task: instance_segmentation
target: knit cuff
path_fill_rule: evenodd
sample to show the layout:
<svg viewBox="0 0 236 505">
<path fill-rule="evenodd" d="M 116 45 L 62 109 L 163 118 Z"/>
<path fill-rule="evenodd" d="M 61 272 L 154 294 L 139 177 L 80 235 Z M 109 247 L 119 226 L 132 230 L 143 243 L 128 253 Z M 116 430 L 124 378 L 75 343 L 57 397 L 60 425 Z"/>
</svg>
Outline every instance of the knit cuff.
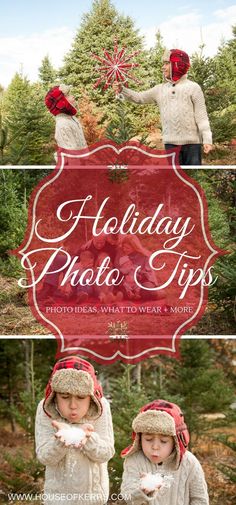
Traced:
<svg viewBox="0 0 236 505">
<path fill-rule="evenodd" d="M 203 130 L 202 135 L 202 140 L 203 144 L 208 144 L 212 145 L 213 141 L 212 143 L 212 135 L 211 131 L 206 131 L 204 132 Z"/>
</svg>

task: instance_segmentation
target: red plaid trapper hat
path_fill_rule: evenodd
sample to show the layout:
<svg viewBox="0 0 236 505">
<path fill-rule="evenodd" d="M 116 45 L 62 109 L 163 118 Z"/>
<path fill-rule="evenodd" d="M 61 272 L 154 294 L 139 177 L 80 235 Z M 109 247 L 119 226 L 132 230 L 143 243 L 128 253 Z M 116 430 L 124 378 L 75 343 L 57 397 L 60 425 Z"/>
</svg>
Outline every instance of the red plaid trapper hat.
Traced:
<svg viewBox="0 0 236 505">
<path fill-rule="evenodd" d="M 50 89 L 47 94 L 45 98 L 45 103 L 50 112 L 55 116 L 62 113 L 69 115 L 75 115 L 77 111 L 74 106 L 70 104 L 66 97 L 64 89 L 68 91 L 69 93 L 69 86 L 62 85 L 60 86 L 56 86 Z"/>
<path fill-rule="evenodd" d="M 69 356 L 58 361 L 54 367 L 45 391 L 45 399 L 43 404 L 43 408 L 45 412 L 49 417 L 58 418 L 58 412 L 55 403 L 55 397 L 56 393 L 68 393 L 73 395 L 77 395 L 83 398 L 89 395 L 91 399 L 88 415 L 89 419 L 96 419 L 102 414 L 102 408 L 101 399 L 103 395 L 102 388 L 97 379 L 93 366 L 88 362 L 76 356 Z"/>
<path fill-rule="evenodd" d="M 176 404 L 159 399 L 147 404 L 141 408 L 139 413 L 133 421 L 132 426 L 133 429 L 132 436 L 133 443 L 121 452 L 121 456 L 125 457 L 129 456 L 137 451 L 141 448 L 140 441 L 141 443 L 141 433 L 154 433 L 167 435 L 174 437 L 176 454 L 175 461 L 175 467 L 178 468 L 183 456 L 187 449 L 190 439 L 187 427 L 184 421 L 184 417 L 179 407 Z"/>
<path fill-rule="evenodd" d="M 171 66 L 171 80 L 175 82 L 179 80 L 181 77 L 187 73 L 190 67 L 190 61 L 189 57 L 187 53 L 181 50 L 177 49 L 172 49 L 169 51 L 165 51 L 164 55 L 164 59 L 168 59 L 169 62 L 170 60 Z"/>
</svg>

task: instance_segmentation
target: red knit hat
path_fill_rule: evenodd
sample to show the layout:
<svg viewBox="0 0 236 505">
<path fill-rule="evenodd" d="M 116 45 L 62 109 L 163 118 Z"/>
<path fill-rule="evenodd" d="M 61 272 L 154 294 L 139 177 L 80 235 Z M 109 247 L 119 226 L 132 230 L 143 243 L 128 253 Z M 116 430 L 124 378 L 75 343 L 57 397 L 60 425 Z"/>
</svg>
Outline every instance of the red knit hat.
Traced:
<svg viewBox="0 0 236 505">
<path fill-rule="evenodd" d="M 102 388 L 97 379 L 93 366 L 86 361 L 76 356 L 69 356 L 58 361 L 55 365 L 48 383 L 46 387 L 43 409 L 48 416 L 56 418 L 58 417 L 58 412 L 54 401 L 56 393 L 68 393 L 74 395 L 78 395 L 83 398 L 90 395 L 92 401 L 91 401 L 87 417 L 94 419 L 98 418 L 102 413 L 102 408 L 101 399 L 103 395 Z"/>
<path fill-rule="evenodd" d="M 55 116 L 62 113 L 69 115 L 74 115 L 78 112 L 77 111 L 74 106 L 70 104 L 66 97 L 69 93 L 70 89 L 70 87 L 63 84 L 62 85 L 51 88 L 48 92 L 45 98 L 45 103 L 50 112 Z"/>
<path fill-rule="evenodd" d="M 189 57 L 187 53 L 181 50 L 177 49 L 172 49 L 169 51 L 165 51 L 163 58 L 165 60 L 170 61 L 171 65 L 171 80 L 175 82 L 179 80 L 181 77 L 187 73 L 190 67 L 190 61 Z"/>
<path fill-rule="evenodd" d="M 155 433 L 167 435 L 173 437 L 175 442 L 176 455 L 175 460 L 175 467 L 178 468 L 182 458 L 187 449 L 190 437 L 186 424 L 185 424 L 183 415 L 180 408 L 176 404 L 159 399 L 152 402 L 142 407 L 139 413 L 133 421 L 132 425 L 133 431 L 132 435 L 133 443 L 121 452 L 121 457 L 127 457 L 139 450 L 140 450 L 141 433 Z"/>
</svg>

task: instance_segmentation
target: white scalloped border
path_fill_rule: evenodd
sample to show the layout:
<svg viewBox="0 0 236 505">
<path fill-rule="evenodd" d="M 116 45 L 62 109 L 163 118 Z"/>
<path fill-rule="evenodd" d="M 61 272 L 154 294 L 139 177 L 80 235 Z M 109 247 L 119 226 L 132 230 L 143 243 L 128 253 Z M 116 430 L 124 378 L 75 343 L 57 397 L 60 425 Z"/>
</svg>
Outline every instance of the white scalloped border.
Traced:
<svg viewBox="0 0 236 505">
<path fill-rule="evenodd" d="M 204 269 L 205 271 L 212 258 L 219 252 L 212 247 L 208 240 L 205 228 L 204 217 L 204 208 L 202 200 L 197 188 L 192 185 L 190 181 L 185 180 L 179 172 L 175 164 L 176 153 L 162 154 L 164 155 L 151 153 L 137 146 L 132 145 L 123 147 L 119 149 L 110 144 L 107 144 L 96 147 L 91 151 L 78 154 L 61 153 L 61 164 L 55 176 L 44 184 L 39 190 L 35 197 L 33 206 L 32 225 L 30 235 L 26 245 L 23 249 L 19 251 L 22 256 L 30 244 L 34 233 L 36 216 L 36 209 L 39 197 L 42 192 L 46 187 L 54 182 L 60 175 L 64 167 L 65 158 L 85 158 L 97 152 L 106 148 L 112 149 L 117 155 L 126 150 L 136 150 L 144 154 L 153 158 L 160 159 L 170 157 L 172 162 L 172 166 L 178 178 L 191 187 L 197 196 L 200 208 L 201 223 L 204 240 L 211 253 L 205 262 Z M 171 338 L 172 346 L 170 347 L 158 346 L 149 348 L 135 354 L 127 356 L 127 355 L 118 350 L 112 355 L 108 356 L 104 356 L 88 348 L 78 346 L 76 347 L 65 347 L 64 337 L 61 331 L 54 323 L 47 319 L 43 313 L 40 310 L 37 302 L 35 286 L 33 286 L 33 299 L 34 305 L 41 319 L 42 319 L 52 327 L 58 334 L 61 344 L 60 352 L 73 351 L 82 351 L 86 352 L 86 355 L 90 354 L 91 359 L 96 357 L 105 361 L 111 361 L 118 357 L 129 360 L 141 358 L 147 354 L 157 351 L 166 351 L 174 353 L 176 352 L 176 339 L 180 330 L 196 317 L 202 305 L 203 300 L 204 288 L 202 284 L 201 286 L 200 297 L 198 306 L 194 314 L 186 321 L 179 326 Z M 34 274 L 30 260 L 26 259 L 32 276 L 32 280 L 34 281 Z M 93 335 L 93 338 L 101 338 L 103 337 Z M 143 335 L 142 338 L 148 337 L 150 335 Z M 162 340 L 166 336 L 161 336 Z"/>
</svg>

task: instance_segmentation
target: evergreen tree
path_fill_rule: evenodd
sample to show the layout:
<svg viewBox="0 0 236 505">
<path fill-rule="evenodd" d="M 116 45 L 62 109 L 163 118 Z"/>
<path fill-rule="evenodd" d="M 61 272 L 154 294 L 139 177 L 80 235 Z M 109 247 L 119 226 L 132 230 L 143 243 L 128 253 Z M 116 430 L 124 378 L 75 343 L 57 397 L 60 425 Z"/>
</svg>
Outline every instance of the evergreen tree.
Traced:
<svg viewBox="0 0 236 505">
<path fill-rule="evenodd" d="M 180 396 L 183 409 L 186 415 L 186 420 L 190 430 L 196 434 L 200 433 L 200 430 L 206 429 L 205 423 L 200 417 L 202 413 L 218 412 L 229 407 L 233 397 L 233 390 L 230 384 L 225 381 L 225 377 L 222 370 L 215 367 L 214 352 L 206 341 L 197 339 L 181 341 L 181 359 L 174 364 L 173 375 L 169 381 L 168 391 L 172 394 L 176 394 Z"/>
<path fill-rule="evenodd" d="M 7 151 L 8 157 L 7 162 L 13 164 L 17 163 L 16 160 L 17 155 L 14 151 L 18 151 L 18 155 L 19 159 L 22 151 L 22 145 L 24 141 L 23 126 L 19 120 L 19 114 L 26 110 L 27 106 L 27 100 L 29 100 L 29 95 L 30 85 L 27 79 L 22 77 L 22 75 L 16 73 L 9 86 L 4 96 L 3 103 L 3 109 L 5 121 L 8 127 L 9 135 L 9 141 L 12 145 Z"/>
<path fill-rule="evenodd" d="M 233 29 L 233 39 L 222 44 L 219 48 L 216 56 L 212 58 L 205 57 L 203 53 L 205 45 L 200 46 L 200 51 L 192 55 L 191 62 L 191 66 L 189 76 L 200 85 L 204 92 L 211 125 L 213 132 L 213 141 L 218 143 L 228 141 L 236 136 L 235 112 L 236 108 L 235 96 L 236 76 L 236 26 Z"/>
<path fill-rule="evenodd" d="M 26 208 L 23 203 L 19 198 L 18 193 L 18 187 L 16 175 L 13 170 L 5 170 L 1 169 L 0 174 L 0 225 L 1 229 L 0 244 L 1 261 L 7 258 L 7 251 L 16 247 L 22 241 L 26 224 L 27 214 Z"/>
<path fill-rule="evenodd" d="M 151 73 L 151 80 L 150 85 L 153 86 L 162 82 L 163 80 L 163 73 L 162 69 L 163 63 L 163 55 L 165 48 L 160 30 L 158 30 L 155 36 L 156 37 L 156 41 L 154 47 L 150 49 L 148 61 Z"/>
<path fill-rule="evenodd" d="M 4 125 L 3 116 L 1 110 L 1 103 L 0 105 L 0 164 L 4 164 L 4 155 L 6 147 L 7 147 L 8 135 L 7 127 Z"/>
<path fill-rule="evenodd" d="M 203 91 L 204 92 L 213 86 L 215 81 L 214 70 L 214 65 L 213 60 L 209 57 L 204 57 L 204 51 L 205 45 L 203 44 L 199 47 L 199 51 L 195 52 L 191 57 L 191 65 L 190 69 L 188 73 L 189 78 L 198 83 Z"/>
<path fill-rule="evenodd" d="M 4 98 L 4 110 L 5 122 L 8 128 L 9 135 L 8 146 L 6 153 L 6 162 L 13 164 L 31 165 L 38 164 L 47 164 L 52 160 L 51 148 L 49 143 L 54 127 L 53 121 L 48 113 L 44 104 L 44 91 L 40 85 L 31 85 L 26 78 L 19 74 L 16 74 L 6 92 Z"/>
<path fill-rule="evenodd" d="M 44 105 L 44 93 L 42 87 L 38 85 L 30 85 L 26 78 L 16 74 L 4 96 L 2 104 L 2 122 L 0 130 L 0 145 L 2 160 L 4 164 L 45 164 L 52 161 L 52 148 L 50 142 L 50 135 L 54 130 L 54 124 Z M 0 248 L 2 255 L 0 268 L 6 273 L 14 276 L 19 270 L 19 262 L 13 257 L 8 258 L 7 251 L 18 246 L 23 238 L 26 224 L 27 212 L 27 201 L 32 190 L 40 179 L 48 173 L 48 169 L 36 170 L 9 170 L 1 170 L 0 203 L 0 225 L 1 229 Z"/>
<path fill-rule="evenodd" d="M 50 136 L 54 129 L 54 125 L 44 105 L 44 93 L 40 85 L 30 85 L 26 78 L 16 74 L 4 96 L 2 108 L 2 114 L 4 118 L 0 131 L 1 137 L 1 152 L 3 163 L 14 164 L 45 164 L 52 161 L 52 149 L 50 143 Z M 8 258 L 7 251 L 18 246 L 23 238 L 26 225 L 27 213 L 27 201 L 32 190 L 41 178 L 49 172 L 45 169 L 39 170 L 9 170 L 1 170 L 0 203 L 0 225 L 1 229 L 0 248 L 2 255 L 0 267 L 2 271 L 11 275 L 16 275 L 19 270 L 19 263 L 15 257 Z"/>
<path fill-rule="evenodd" d="M 103 47 L 113 53 L 115 38 L 120 48 L 126 46 L 127 55 L 139 49 L 140 53 L 135 60 L 142 64 L 134 71 L 135 75 L 142 83 L 144 87 L 147 80 L 147 72 L 143 63 L 147 60 L 147 53 L 142 50 L 142 38 L 134 27 L 134 23 L 132 19 L 119 14 L 113 5 L 109 0 L 94 0 L 91 11 L 83 16 L 82 22 L 73 43 L 72 48 L 65 58 L 64 64 L 60 72 L 61 76 L 66 83 L 72 85 L 76 95 L 82 97 L 85 90 L 91 100 L 95 102 L 103 110 L 104 114 L 102 122 L 105 123 L 113 118 L 116 105 L 115 93 L 111 88 L 105 91 L 100 87 L 94 89 L 94 85 L 99 75 L 96 71 L 97 62 L 93 58 L 93 54 L 103 57 Z M 136 107 L 135 115 L 141 115 L 142 109 L 138 112 Z"/>
<path fill-rule="evenodd" d="M 16 436 L 13 441 L 17 440 L 18 448 L 14 447 L 14 458 L 9 450 L 5 449 L 2 459 L 4 467 L 0 467 L 1 493 L 4 497 L 4 490 L 7 498 L 7 491 L 12 491 L 22 493 L 28 492 L 39 493 L 41 489 L 41 480 L 43 477 L 44 469 L 35 456 L 35 450 L 31 438 L 33 441 L 35 413 L 38 401 L 42 399 L 43 395 L 43 389 L 47 382 L 52 369 L 52 365 L 54 361 L 55 349 L 56 346 L 52 340 L 16 340 L 13 342 L 9 339 L 4 339 L 0 341 L 0 381 L 1 385 L 0 404 L 0 412 L 1 426 L 5 427 L 5 423 L 10 421 L 12 432 L 16 431 Z M 27 453 L 19 444 L 18 438 L 27 435 Z"/>
<path fill-rule="evenodd" d="M 228 99 L 228 105 L 232 104 L 236 105 L 235 95 L 236 81 L 236 24 L 232 29 L 233 34 L 233 38 L 228 41 L 223 43 L 219 48 L 216 56 L 214 60 L 215 64 L 215 75 L 216 83 L 219 87 L 223 88 L 226 95 L 225 100 Z M 224 107 L 224 103 L 223 101 L 222 107 Z"/>
<path fill-rule="evenodd" d="M 135 135 L 135 130 L 131 120 L 127 113 L 127 108 L 125 103 L 122 102 L 118 105 L 116 114 L 114 117 L 113 121 L 111 121 L 106 130 L 106 137 L 111 140 L 119 144 L 126 142 L 132 139 Z"/>
<path fill-rule="evenodd" d="M 228 141 L 236 137 L 236 124 L 235 120 L 236 106 L 235 92 L 236 86 L 236 25 L 233 28 L 233 38 L 219 47 L 217 55 L 214 59 L 215 69 L 214 68 L 215 76 L 215 92 L 212 97 L 213 105 L 215 104 L 217 97 L 218 106 L 212 111 L 211 120 L 215 136 L 215 141 L 220 142 Z"/>
<path fill-rule="evenodd" d="M 0 84 L 0 164 L 4 164 L 4 151 L 6 147 L 7 143 L 7 129 L 5 125 L 4 126 L 3 113 L 3 93 L 4 91 Z"/>
<path fill-rule="evenodd" d="M 118 492 L 120 488 L 123 462 L 120 456 L 120 452 L 131 443 L 132 421 L 137 414 L 142 406 L 149 401 L 149 397 L 146 394 L 142 386 L 135 381 L 132 376 L 132 372 L 135 367 L 131 365 L 126 366 L 122 365 L 123 373 L 117 378 L 110 378 L 111 390 L 111 406 L 113 419 L 115 439 L 116 453 L 110 464 L 110 473 L 113 492 Z"/>
<path fill-rule="evenodd" d="M 0 419 L 10 419 L 13 432 L 17 422 L 33 433 L 33 423 L 32 419 L 34 418 L 38 401 L 43 398 L 43 392 L 49 378 L 55 360 L 56 340 L 20 340 L 2 339 L 0 342 L 0 382 L 1 386 L 0 403 Z M 28 418 L 29 414 L 31 417 L 31 422 L 27 428 Z"/>
<path fill-rule="evenodd" d="M 97 79 L 98 75 L 95 70 L 96 62 L 91 55 L 95 54 L 103 56 L 103 47 L 109 51 L 113 51 L 115 38 L 117 38 L 119 46 L 126 46 L 128 52 L 141 49 L 142 39 L 134 28 L 133 21 L 128 17 L 120 16 L 110 1 L 111 0 L 94 0 L 91 11 L 83 16 L 81 24 L 70 51 L 66 56 L 64 65 L 60 72 L 67 83 L 73 85 L 76 91 L 82 94 L 85 88 L 89 95 L 96 99 L 100 104 L 104 104 L 104 94 L 99 87 L 95 91 L 93 86 Z M 111 96 L 115 96 L 113 91 Z"/>
<path fill-rule="evenodd" d="M 40 67 L 39 68 L 39 77 L 40 81 L 45 88 L 45 89 L 49 89 L 54 85 L 56 77 L 56 71 L 51 63 L 48 55 L 46 55 L 43 59 Z"/>
<path fill-rule="evenodd" d="M 155 45 L 149 51 L 145 59 L 142 63 L 143 66 L 147 75 L 146 82 L 140 85 L 141 90 L 147 89 L 163 82 L 163 74 L 162 70 L 163 62 L 163 56 L 165 48 L 160 30 L 158 30 L 155 35 L 156 39 Z M 146 143 L 149 141 L 148 137 L 151 132 L 150 143 L 150 147 L 160 147 L 153 144 L 152 138 L 157 136 L 160 137 L 161 125 L 159 108 L 155 105 L 148 104 L 142 107 L 143 111 L 139 111 L 140 119 L 139 121 L 140 125 L 140 132 L 135 131 L 136 135 L 141 133 L 144 137 L 139 139 L 142 143 L 146 137 Z M 135 125 L 137 121 L 133 121 Z"/>
<path fill-rule="evenodd" d="M 10 421 L 12 431 L 15 431 L 16 425 L 15 419 L 11 409 L 16 402 L 16 392 L 18 387 L 22 384 L 21 380 L 23 371 L 22 366 L 22 350 L 20 341 L 15 341 L 14 343 L 7 339 L 0 341 L 0 380 L 1 384 L 0 407 L 0 416 L 5 418 Z"/>
<path fill-rule="evenodd" d="M 225 446 L 231 449 L 234 454 L 234 459 L 236 462 L 236 436 L 232 437 L 229 435 L 221 435 L 213 437 L 212 436 L 213 440 L 215 440 L 221 442 L 223 446 Z M 234 464 L 228 464 L 224 463 L 226 464 L 218 464 L 217 467 L 223 474 L 227 476 L 230 481 L 236 483 L 236 465 Z"/>
<path fill-rule="evenodd" d="M 221 307 L 221 311 L 225 311 L 222 320 L 222 326 L 217 330 L 225 334 L 224 325 L 227 321 L 232 327 L 232 334 L 235 321 L 235 288 L 236 280 L 235 259 L 234 246 L 232 238 L 235 234 L 235 217 L 236 213 L 235 206 L 235 175 L 233 170 L 214 170 L 213 172 L 209 171 L 196 171 L 194 176 L 204 190 L 207 198 L 209 223 L 211 232 L 213 239 L 217 246 L 231 253 L 219 259 L 214 267 L 215 276 L 218 276 L 217 282 L 209 289 L 209 301 Z"/>
</svg>

